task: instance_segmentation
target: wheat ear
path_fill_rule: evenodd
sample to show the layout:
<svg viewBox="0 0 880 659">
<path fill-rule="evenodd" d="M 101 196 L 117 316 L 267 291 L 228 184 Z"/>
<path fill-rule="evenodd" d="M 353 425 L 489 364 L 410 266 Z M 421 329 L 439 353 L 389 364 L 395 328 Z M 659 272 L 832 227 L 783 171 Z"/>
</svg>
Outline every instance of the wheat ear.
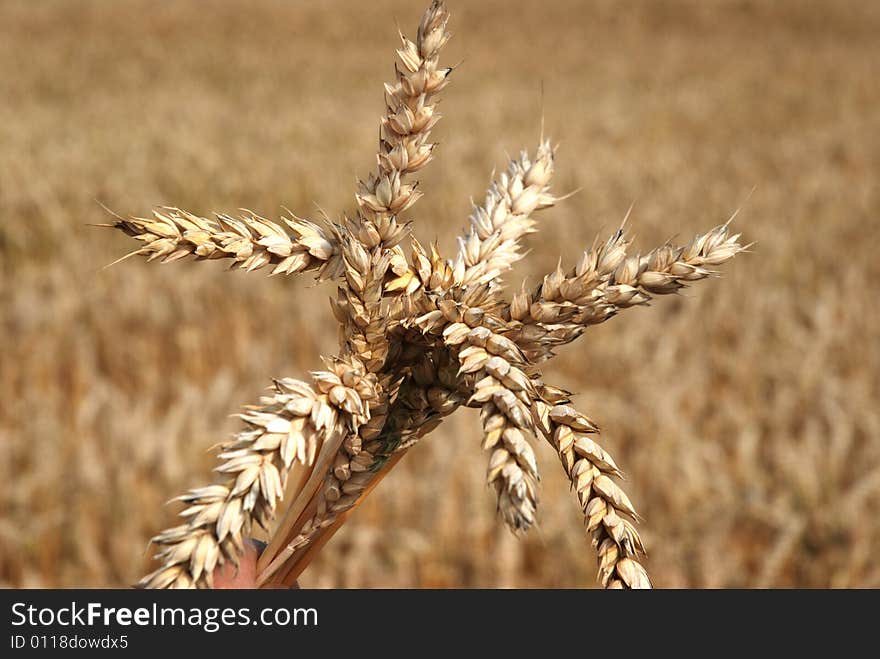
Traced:
<svg viewBox="0 0 880 659">
<path fill-rule="evenodd" d="M 297 217 L 281 218 L 287 230 L 280 224 L 251 213 L 245 213 L 237 218 L 226 215 L 217 215 L 213 221 L 176 208 L 162 208 L 154 211 L 152 218 L 116 218 L 109 226 L 119 229 L 141 242 L 142 246 L 127 256 L 144 255 L 149 261 L 160 259 L 164 262 L 172 262 L 191 256 L 201 260 L 225 259 L 231 261 L 231 266 L 250 271 L 271 266 L 271 274 L 290 274 L 315 270 L 320 279 L 334 278 L 342 274 L 338 246 L 339 234 L 334 230 Z"/>
<path fill-rule="evenodd" d="M 434 144 L 429 142 L 431 130 L 439 119 L 435 97 L 447 84 L 452 68 L 439 68 L 439 53 L 451 36 L 447 28 L 449 14 L 441 1 L 434 1 L 421 19 L 415 43 L 400 34 L 401 46 L 397 52 L 402 67 L 396 67 L 397 81 L 385 86 L 387 111 L 381 120 L 376 172 L 360 183 L 356 196 L 357 212 L 354 218 L 346 222 L 346 238 L 341 246 L 345 267 L 345 286 L 340 289 L 336 304 L 337 318 L 344 318 L 343 338 L 347 349 L 358 355 L 372 373 L 381 370 L 388 355 L 388 317 L 381 307 L 384 296 L 410 292 L 410 283 L 400 278 L 407 273 L 405 260 L 398 245 L 407 233 L 407 226 L 398 222 L 398 216 L 408 210 L 421 196 L 416 183 L 407 181 L 409 176 L 423 167 L 432 159 Z"/>
<path fill-rule="evenodd" d="M 518 366 L 526 364 L 524 356 L 514 342 L 482 325 L 470 326 L 465 322 L 454 322 L 447 327 L 443 334 L 446 345 L 458 350 L 457 354 L 460 364 L 459 374 L 469 376 L 475 383 L 468 405 L 481 406 L 481 419 L 483 427 L 483 449 L 491 451 L 487 480 L 496 490 L 499 513 L 513 531 L 527 530 L 534 522 L 537 505 L 537 483 L 539 478 L 536 458 L 527 438 L 534 430 L 529 410 L 535 395 L 530 379 Z"/>
<path fill-rule="evenodd" d="M 630 241 L 621 229 L 602 245 L 597 244 L 585 253 L 573 270 L 566 274 L 560 268 L 544 277 L 542 284 L 530 294 L 523 291 L 514 296 L 506 314 L 513 322 L 512 336 L 533 361 L 542 361 L 553 356 L 553 347 L 569 343 L 579 337 L 588 326 L 604 322 L 623 309 L 646 304 L 656 295 L 675 293 L 687 285 L 715 274 L 710 268 L 723 264 L 749 247 L 739 244 L 739 234 L 730 235 L 728 222 L 696 237 L 685 246 L 679 247 L 668 244 L 653 250 L 644 256 L 626 256 Z"/>
<path fill-rule="evenodd" d="M 638 517 L 630 499 L 614 481 L 621 473 L 613 459 L 590 435 L 600 431 L 595 423 L 570 405 L 563 391 L 541 385 L 539 392 L 542 398 L 535 401 L 532 410 L 536 425 L 556 451 L 583 511 L 586 529 L 598 554 L 599 570 L 599 581 L 605 588 L 651 588 L 651 581 L 638 559 L 644 552 L 642 542 L 633 523 Z"/>
<path fill-rule="evenodd" d="M 314 464 L 316 455 L 325 447 L 337 445 L 348 433 L 369 421 L 369 403 L 376 395 L 373 378 L 365 376 L 363 365 L 339 360 L 332 365 L 332 370 L 313 372 L 314 386 L 292 379 L 275 380 L 274 392 L 240 415 L 247 427 L 220 448 L 219 483 L 190 491 L 178 499 L 188 504 L 180 514 L 186 523 L 160 533 L 151 541 L 160 548 L 156 557 L 163 565 L 141 581 L 140 586 L 151 588 L 211 587 L 213 569 L 228 560 L 237 565 L 243 547 L 242 540 L 254 523 L 268 529 L 284 491 L 290 469 L 296 463 L 307 467 Z"/>
<path fill-rule="evenodd" d="M 509 270 L 521 257 L 521 239 L 535 230 L 534 212 L 553 206 L 556 201 L 549 188 L 554 170 L 554 151 L 549 142 L 544 140 L 539 146 L 533 159 L 524 151 L 509 162 L 507 170 L 492 181 L 482 205 L 474 205 L 467 229 L 458 239 L 458 253 L 453 261 L 442 259 L 435 244 L 429 252 L 416 241 L 412 241 L 411 265 L 400 281 L 405 281 L 413 293 L 419 291 L 421 295 L 415 296 L 414 307 L 422 315 L 415 322 L 423 331 L 438 333 L 445 327 L 444 312 L 437 310 L 443 301 L 451 300 L 469 307 L 481 307 L 488 311 L 500 303 L 500 275 Z"/>
<path fill-rule="evenodd" d="M 532 216 L 534 212 L 552 206 L 556 200 L 548 188 L 553 174 L 554 152 L 549 141 L 543 141 L 537 150 L 533 161 L 525 150 L 517 158 L 510 161 L 507 171 L 501 174 L 489 187 L 483 205 L 473 207 L 467 232 L 458 239 L 459 247 L 453 270 L 461 273 L 454 283 L 457 288 L 485 286 L 493 290 L 500 282 L 499 277 L 522 258 L 521 239 L 534 231 L 535 221 Z"/>
</svg>

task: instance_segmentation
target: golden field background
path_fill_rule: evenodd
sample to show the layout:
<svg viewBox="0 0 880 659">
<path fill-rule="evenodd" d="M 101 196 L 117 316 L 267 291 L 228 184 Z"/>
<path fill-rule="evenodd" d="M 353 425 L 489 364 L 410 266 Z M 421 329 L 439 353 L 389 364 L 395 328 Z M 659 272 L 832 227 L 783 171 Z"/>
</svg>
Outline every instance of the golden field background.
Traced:
<svg viewBox="0 0 880 659">
<path fill-rule="evenodd" d="M 461 64 L 443 97 L 437 159 L 422 176 L 425 198 L 414 208 L 415 234 L 425 242 L 437 236 L 448 253 L 493 168 L 505 166 L 505 154 L 536 145 L 543 113 L 547 132 L 561 142 L 556 191 L 580 191 L 540 217 L 543 229 L 508 282 L 537 278 L 612 231 L 635 200 L 630 225 L 642 250 L 713 227 L 742 206 L 735 225 L 756 247 L 724 267 L 724 276 L 591 329 L 547 368 L 548 379 L 580 393 L 575 402 L 603 426 L 603 443 L 628 475 L 627 490 L 642 514 L 648 571 L 659 587 L 880 587 L 880 217 L 880 7 L 877 3 L 726 0 L 485 2 L 449 0 L 454 34 L 444 61 Z M 127 237 L 85 225 L 108 221 L 96 200 L 120 212 L 143 215 L 156 205 L 175 205 L 201 214 L 245 208 L 276 218 L 282 204 L 307 217 L 352 209 L 355 178 L 372 169 L 383 81 L 390 79 L 397 23 L 412 36 L 426 1 L 322 2 L 219 0 L 1 0 L 0 16 L 0 586 L 128 586 L 148 569 L 147 538 L 174 521 L 170 497 L 210 479 L 213 445 L 238 427 L 228 415 L 257 397 L 272 376 L 301 376 L 336 348 L 327 298 L 333 285 L 225 271 L 219 263 L 148 264 L 136 258 L 102 269 L 135 246 Z M 593 587 L 596 564 L 573 496 L 549 446 L 539 446 L 543 474 L 539 528 L 517 540 L 494 517 L 494 495 L 486 488 L 476 412 L 463 409 L 407 456 L 325 549 L 300 580 L 305 587 Z"/>
</svg>

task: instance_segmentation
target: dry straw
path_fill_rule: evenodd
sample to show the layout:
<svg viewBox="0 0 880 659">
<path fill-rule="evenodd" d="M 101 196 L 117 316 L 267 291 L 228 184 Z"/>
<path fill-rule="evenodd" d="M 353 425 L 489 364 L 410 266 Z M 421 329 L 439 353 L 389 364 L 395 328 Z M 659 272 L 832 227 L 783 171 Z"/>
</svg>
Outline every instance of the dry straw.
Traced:
<svg viewBox="0 0 880 659">
<path fill-rule="evenodd" d="M 496 492 L 499 514 L 515 533 L 534 525 L 538 502 L 538 466 L 531 442 L 538 433 L 553 446 L 583 510 L 586 528 L 598 553 L 600 583 L 608 588 L 643 588 L 652 585 L 639 560 L 644 550 L 634 523 L 637 511 L 617 482 L 619 467 L 595 440 L 597 425 L 570 405 L 567 392 L 544 383 L 536 364 L 551 357 L 555 347 L 573 341 L 589 326 L 702 278 L 744 249 L 724 224 L 680 247 L 665 245 L 643 256 L 628 254 L 629 243 L 622 230 L 588 250 L 571 271 L 555 270 L 536 289 L 505 298 L 499 277 L 521 256 L 521 240 L 536 230 L 535 213 L 557 202 L 549 188 L 554 168 L 554 148 L 542 141 L 533 157 L 523 152 L 491 185 L 482 206 L 475 207 L 454 259 L 442 258 L 436 245 L 426 248 L 412 238 L 402 217 L 421 196 L 412 175 L 431 161 L 435 149 L 429 133 L 437 122 L 436 96 L 446 85 L 452 69 L 439 65 L 439 53 L 449 38 L 447 9 L 436 0 L 423 16 L 414 43 L 402 35 L 395 81 L 385 86 L 387 111 L 382 120 L 376 170 L 358 185 L 355 215 L 323 224 L 289 216 L 279 223 L 252 215 L 205 219 L 177 209 L 161 209 L 151 218 L 118 219 L 112 224 L 143 243 L 134 253 L 171 262 L 191 255 L 198 259 L 225 259 L 245 270 L 271 268 L 272 275 L 313 271 L 320 280 L 335 280 L 340 288 L 332 306 L 341 329 L 340 352 L 308 380 L 276 379 L 270 392 L 240 415 L 246 427 L 221 447 L 217 483 L 184 493 L 183 523 L 154 537 L 160 567 L 140 582 L 145 588 L 211 587 L 214 568 L 228 561 L 237 565 L 244 540 L 255 523 L 271 532 L 271 540 L 259 563 L 259 582 L 292 583 L 345 519 L 409 448 L 461 405 L 480 408 L 484 448 L 488 453 L 487 481 Z"/>
</svg>

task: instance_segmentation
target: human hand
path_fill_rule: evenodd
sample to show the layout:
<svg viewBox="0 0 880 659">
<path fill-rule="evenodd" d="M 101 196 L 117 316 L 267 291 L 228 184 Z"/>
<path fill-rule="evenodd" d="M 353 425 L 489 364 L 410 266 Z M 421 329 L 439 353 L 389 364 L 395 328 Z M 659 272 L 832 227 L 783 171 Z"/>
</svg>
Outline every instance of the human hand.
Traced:
<svg viewBox="0 0 880 659">
<path fill-rule="evenodd" d="M 257 589 L 257 562 L 261 553 L 266 548 L 266 544 L 249 538 L 245 542 L 245 551 L 240 557 L 240 562 L 237 571 L 233 564 L 229 562 L 215 569 L 213 575 L 214 589 Z M 298 589 L 299 585 L 295 582 L 293 586 L 288 586 L 279 582 L 269 582 L 261 587 L 265 589 Z"/>
</svg>

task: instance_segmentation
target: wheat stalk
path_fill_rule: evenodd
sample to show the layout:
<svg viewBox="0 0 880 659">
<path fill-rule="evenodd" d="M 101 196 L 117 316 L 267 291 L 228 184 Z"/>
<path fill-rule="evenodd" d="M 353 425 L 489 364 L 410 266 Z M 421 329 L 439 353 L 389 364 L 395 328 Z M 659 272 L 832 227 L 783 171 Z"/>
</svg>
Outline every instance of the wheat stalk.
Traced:
<svg viewBox="0 0 880 659">
<path fill-rule="evenodd" d="M 358 184 L 355 215 L 321 225 L 291 215 L 278 223 L 250 214 L 208 220 L 177 209 L 160 209 L 151 219 L 115 217 L 111 225 L 142 242 L 132 254 L 172 262 L 191 255 L 198 259 L 225 259 L 247 271 L 270 267 L 273 275 L 310 271 L 339 285 L 332 309 L 340 327 L 340 352 L 307 382 L 277 379 L 270 393 L 241 415 L 246 427 L 220 449 L 217 483 L 183 494 L 183 523 L 154 537 L 161 566 L 140 583 L 146 587 L 211 587 L 214 568 L 228 561 L 237 564 L 244 537 L 254 524 L 270 529 L 271 539 L 258 564 L 258 583 L 292 583 L 349 515 L 410 448 L 462 405 L 480 408 L 484 449 L 489 452 L 488 482 L 496 492 L 499 514 L 514 532 L 525 531 L 537 520 L 539 467 L 530 440 L 539 432 L 555 448 L 578 499 L 599 560 L 599 582 L 610 589 L 651 587 L 639 559 L 644 550 L 634 524 L 637 512 L 615 480 L 621 473 L 612 458 L 590 437 L 598 427 L 571 406 L 567 393 L 544 383 L 537 365 L 593 324 L 713 274 L 710 270 L 745 249 L 725 224 L 681 247 L 666 245 L 644 255 L 627 256 L 629 242 L 621 230 L 603 244 L 596 243 L 568 273 L 557 267 L 535 290 L 505 298 L 501 277 L 521 255 L 522 240 L 538 228 L 533 214 L 559 201 L 549 189 L 554 169 L 554 148 L 543 138 L 533 157 L 523 151 L 491 184 L 482 205 L 474 207 L 454 258 L 444 258 L 436 244 L 426 248 L 409 235 L 404 215 L 422 195 L 411 176 L 431 161 L 435 148 L 429 133 L 437 122 L 436 95 L 446 86 L 451 69 L 439 67 L 439 53 L 449 38 L 447 9 L 437 0 L 425 12 L 413 42 L 402 35 L 395 83 L 385 85 L 386 112 L 381 121 L 376 170 Z"/>
</svg>

